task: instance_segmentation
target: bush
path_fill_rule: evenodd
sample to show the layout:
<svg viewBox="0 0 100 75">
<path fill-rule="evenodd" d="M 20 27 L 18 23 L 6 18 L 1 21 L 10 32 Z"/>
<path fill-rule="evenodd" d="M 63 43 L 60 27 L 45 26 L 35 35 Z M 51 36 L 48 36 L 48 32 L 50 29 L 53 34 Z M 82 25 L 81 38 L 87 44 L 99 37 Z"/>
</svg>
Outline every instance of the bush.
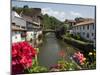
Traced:
<svg viewBox="0 0 100 75">
<path fill-rule="evenodd" d="M 89 52 L 89 56 L 88 54 L 87 59 L 85 63 L 82 67 L 86 69 L 96 69 L 96 56 L 94 52 Z"/>
<path fill-rule="evenodd" d="M 81 52 L 77 52 L 75 53 L 74 53 L 73 57 L 76 62 L 81 65 L 83 65 L 86 59 L 82 53 Z"/>
<path fill-rule="evenodd" d="M 57 64 L 51 67 L 50 71 L 63 71 L 74 70 L 78 69 L 77 65 L 76 64 L 72 62 L 68 62 L 65 60 L 59 60 Z"/>
<path fill-rule="evenodd" d="M 34 73 L 43 72 L 47 72 L 49 70 L 47 68 L 42 66 L 34 65 L 33 67 L 32 65 L 32 69 L 31 67 L 29 73 Z"/>
<path fill-rule="evenodd" d="M 69 44 L 70 44 L 76 48 L 77 48 L 85 52 L 85 53 L 89 53 L 88 52 L 93 50 L 93 43 L 89 43 L 82 41 L 71 38 L 67 37 L 62 37 L 62 38 L 64 41 L 65 42 Z"/>
</svg>

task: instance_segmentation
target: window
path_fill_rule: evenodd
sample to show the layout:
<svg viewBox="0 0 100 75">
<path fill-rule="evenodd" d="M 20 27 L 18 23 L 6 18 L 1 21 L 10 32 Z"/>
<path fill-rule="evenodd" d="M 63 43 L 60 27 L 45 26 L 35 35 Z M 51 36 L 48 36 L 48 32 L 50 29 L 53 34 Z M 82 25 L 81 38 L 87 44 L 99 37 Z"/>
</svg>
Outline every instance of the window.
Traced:
<svg viewBox="0 0 100 75">
<path fill-rule="evenodd" d="M 83 35 L 85 35 L 85 32 L 83 32 Z"/>
<path fill-rule="evenodd" d="M 87 29 L 89 30 L 89 25 L 87 25 Z"/>
<path fill-rule="evenodd" d="M 94 30 L 94 24 L 92 24 L 93 28 Z"/>
<path fill-rule="evenodd" d="M 21 28 L 25 29 L 25 27 L 23 25 Z"/>
<path fill-rule="evenodd" d="M 80 25 L 80 29 L 81 31 L 81 27 Z"/>
<path fill-rule="evenodd" d="M 13 23 L 11 24 L 14 26 L 17 24 Z"/>
<path fill-rule="evenodd" d="M 94 36 L 94 33 L 92 33 L 92 36 Z"/>
<path fill-rule="evenodd" d="M 15 32 L 16 35 L 18 32 Z"/>
<path fill-rule="evenodd" d="M 76 28 L 73 28 L 74 31 Z"/>
<path fill-rule="evenodd" d="M 83 29 L 84 31 L 85 27 L 83 24 Z"/>
<path fill-rule="evenodd" d="M 87 38 L 89 38 L 89 33 L 87 33 Z"/>
</svg>

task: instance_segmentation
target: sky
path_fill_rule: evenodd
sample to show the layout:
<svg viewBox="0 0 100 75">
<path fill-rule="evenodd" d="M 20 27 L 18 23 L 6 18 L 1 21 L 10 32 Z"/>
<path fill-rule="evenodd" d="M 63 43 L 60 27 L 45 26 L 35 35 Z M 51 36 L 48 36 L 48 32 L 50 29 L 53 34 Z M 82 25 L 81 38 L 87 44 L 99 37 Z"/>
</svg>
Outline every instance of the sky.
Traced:
<svg viewBox="0 0 100 75">
<path fill-rule="evenodd" d="M 66 19 L 74 20 L 76 17 L 91 18 L 95 19 L 95 6 L 83 5 L 79 5 L 65 4 L 50 3 L 37 2 L 31 1 L 33 2 L 27 1 L 17 1 L 13 0 L 12 2 L 12 6 L 23 7 L 25 5 L 27 5 L 31 8 L 41 8 L 42 10 L 42 14 L 48 14 L 49 16 L 53 16 L 60 20 L 60 21 L 64 21 Z"/>
</svg>

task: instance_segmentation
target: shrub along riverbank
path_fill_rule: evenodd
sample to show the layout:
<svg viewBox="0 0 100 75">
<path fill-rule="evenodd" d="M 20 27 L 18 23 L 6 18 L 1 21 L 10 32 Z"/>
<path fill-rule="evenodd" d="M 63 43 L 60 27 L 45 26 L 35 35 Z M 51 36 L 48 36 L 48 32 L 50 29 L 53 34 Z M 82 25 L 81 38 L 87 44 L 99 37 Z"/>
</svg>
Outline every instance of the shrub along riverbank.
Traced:
<svg viewBox="0 0 100 75">
<path fill-rule="evenodd" d="M 94 46 L 93 42 L 86 40 L 82 39 L 82 38 L 77 36 L 76 39 L 74 35 L 73 37 L 72 35 L 67 33 L 62 35 L 61 35 L 57 33 L 56 34 L 57 38 L 62 40 L 67 43 L 70 44 L 75 47 L 85 52 L 89 52 L 93 50 L 94 48 L 93 44 Z"/>
<path fill-rule="evenodd" d="M 75 39 L 70 37 L 71 38 L 62 36 L 61 38 L 65 41 L 63 42 L 65 42 L 74 46 L 75 47 L 76 47 L 81 50 L 85 51 L 85 52 L 93 50 L 93 43 L 90 43 L 78 40 Z"/>
</svg>

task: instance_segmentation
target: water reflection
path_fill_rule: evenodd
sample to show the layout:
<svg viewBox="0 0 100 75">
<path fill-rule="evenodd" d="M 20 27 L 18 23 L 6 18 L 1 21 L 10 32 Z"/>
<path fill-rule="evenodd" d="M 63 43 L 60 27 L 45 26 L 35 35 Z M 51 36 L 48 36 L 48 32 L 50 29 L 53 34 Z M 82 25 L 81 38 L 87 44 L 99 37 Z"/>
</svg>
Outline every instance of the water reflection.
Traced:
<svg viewBox="0 0 100 75">
<path fill-rule="evenodd" d="M 55 35 L 54 33 L 49 33 L 45 34 L 45 37 L 43 42 L 44 42 L 42 46 L 40 48 L 40 52 L 38 57 L 39 63 L 41 66 L 49 67 L 54 65 L 58 63 L 56 62 L 60 59 L 59 52 L 61 50 L 66 50 L 67 51 L 67 55 L 66 60 L 70 61 L 68 60 L 70 60 L 68 56 L 70 56 L 71 53 L 75 52 L 75 48 L 74 50 L 73 47 L 71 47 L 65 43 L 61 40 L 58 40 Z M 70 47 L 70 51 L 69 49 Z"/>
</svg>

